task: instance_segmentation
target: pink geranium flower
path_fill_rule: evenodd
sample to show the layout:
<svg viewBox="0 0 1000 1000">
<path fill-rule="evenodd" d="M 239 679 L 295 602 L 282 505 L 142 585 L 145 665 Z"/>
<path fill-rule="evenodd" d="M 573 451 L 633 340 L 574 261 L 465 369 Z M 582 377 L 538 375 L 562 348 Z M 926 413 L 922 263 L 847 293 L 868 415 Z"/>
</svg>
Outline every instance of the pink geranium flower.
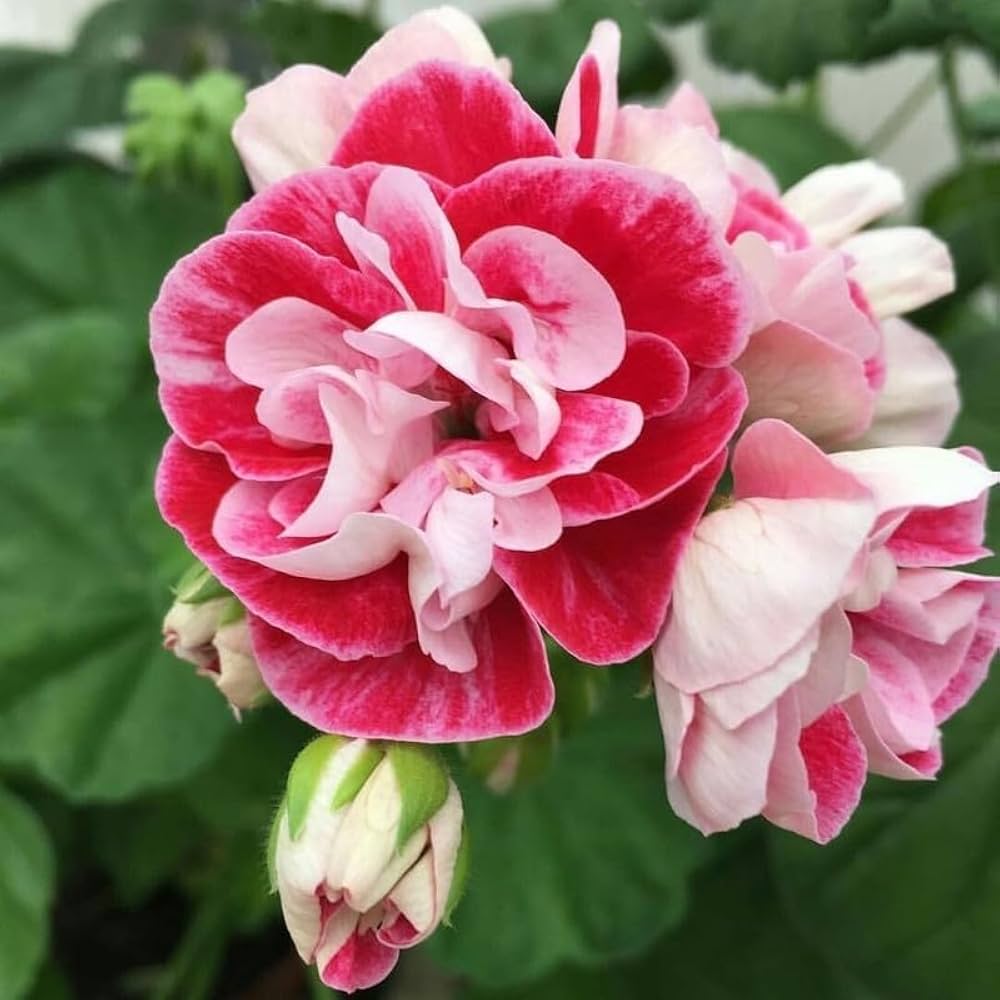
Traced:
<svg viewBox="0 0 1000 1000">
<path fill-rule="evenodd" d="M 363 159 L 381 142 L 426 171 L 364 164 L 305 172 L 269 187 L 233 216 L 226 232 L 179 263 L 167 278 L 151 319 L 163 407 L 175 433 L 161 464 L 157 493 L 165 517 L 250 612 L 254 649 L 265 683 L 289 708 L 320 729 L 353 735 L 438 741 L 522 732 L 539 724 L 551 709 L 552 693 L 539 626 L 589 663 L 611 663 L 632 657 L 652 643 L 664 620 L 676 560 L 711 492 L 746 402 L 742 381 L 730 366 L 746 339 L 748 312 L 741 277 L 726 245 L 680 183 L 634 167 L 533 156 L 555 142 L 512 87 L 491 74 L 445 63 L 423 63 L 383 87 L 359 109 L 336 158 Z M 433 95 L 459 94 L 456 106 L 489 131 L 489 142 L 451 119 Z"/>
<path fill-rule="evenodd" d="M 893 173 L 869 161 L 822 168 L 783 194 L 764 165 L 721 140 L 708 103 L 687 83 L 662 107 L 618 106 L 617 77 L 620 33 L 612 21 L 599 22 L 564 94 L 555 133 L 563 155 L 608 158 L 652 168 L 681 180 L 727 234 L 756 292 L 754 332 L 736 366 L 747 382 L 750 400 L 744 422 L 777 416 L 826 446 L 864 439 L 866 444 L 942 443 L 959 406 L 953 368 L 928 337 L 894 318 L 951 291 L 954 281 L 948 249 L 924 228 L 900 227 L 858 233 L 866 224 L 902 204 L 902 185 Z"/>
<path fill-rule="evenodd" d="M 985 490 L 999 479 L 968 454 L 925 447 L 899 447 L 826 455 L 787 424 L 768 419 L 750 426 L 735 449 L 733 502 L 707 515 L 699 524 L 677 570 L 669 621 L 654 650 L 656 694 L 666 741 L 668 796 L 677 813 L 707 833 L 730 828 L 755 814 L 823 843 L 839 832 L 857 804 L 867 769 L 906 778 L 932 774 L 940 762 L 937 725 L 972 695 L 1000 638 L 996 612 L 1000 581 L 942 569 L 980 556 Z"/>
</svg>

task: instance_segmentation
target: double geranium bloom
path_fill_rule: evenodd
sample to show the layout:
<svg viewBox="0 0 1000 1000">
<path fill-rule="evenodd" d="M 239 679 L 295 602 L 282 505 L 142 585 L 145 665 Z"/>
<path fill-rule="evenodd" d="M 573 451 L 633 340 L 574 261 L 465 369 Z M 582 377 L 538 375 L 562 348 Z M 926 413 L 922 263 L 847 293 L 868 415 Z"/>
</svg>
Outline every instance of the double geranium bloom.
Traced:
<svg viewBox="0 0 1000 1000">
<path fill-rule="evenodd" d="M 435 60 L 419 63 L 362 96 L 358 70 L 334 83 L 357 104 L 330 155 L 334 165 L 296 174 L 267 187 L 232 217 L 226 232 L 179 263 L 166 280 L 151 320 L 163 407 L 175 433 L 161 464 L 157 491 L 162 510 L 209 569 L 246 604 L 262 677 L 276 696 L 317 728 L 356 736 L 452 740 L 523 732 L 548 716 L 553 696 L 539 624 L 580 659 L 603 664 L 628 659 L 651 645 L 664 621 L 676 561 L 708 500 L 745 407 L 745 389 L 731 363 L 744 347 L 751 313 L 741 274 L 728 245 L 685 187 L 672 178 L 622 164 L 561 159 L 554 135 L 493 67 Z"/>
<path fill-rule="evenodd" d="M 267 687 L 294 712 L 321 730 L 368 738 L 456 741 L 527 732 L 545 720 L 554 702 L 541 629 L 586 663 L 614 664 L 654 646 L 655 686 L 667 750 L 667 790 L 677 812 L 708 833 L 757 814 L 821 842 L 835 835 L 855 807 L 867 771 L 907 778 L 932 776 L 941 762 L 938 726 L 976 690 L 999 639 L 997 583 L 954 568 L 980 556 L 988 473 L 975 452 L 940 450 L 959 406 L 953 370 L 940 348 L 899 316 L 950 290 L 953 278 L 947 249 L 927 231 L 906 226 L 858 232 L 901 201 L 899 180 L 869 161 L 823 168 L 783 193 L 763 165 L 723 142 L 705 100 L 685 85 L 662 107 L 618 106 L 618 29 L 602 21 L 566 88 L 553 133 L 507 81 L 509 68 L 467 17 L 447 8 L 423 13 L 385 35 L 347 75 L 297 66 L 252 94 L 233 134 L 258 193 L 216 238 L 179 263 L 166 280 L 151 322 L 163 406 L 173 429 L 157 481 L 160 506 L 194 551 L 247 608 L 254 654 Z M 732 456 L 733 492 L 706 509 L 738 435 Z"/>
</svg>

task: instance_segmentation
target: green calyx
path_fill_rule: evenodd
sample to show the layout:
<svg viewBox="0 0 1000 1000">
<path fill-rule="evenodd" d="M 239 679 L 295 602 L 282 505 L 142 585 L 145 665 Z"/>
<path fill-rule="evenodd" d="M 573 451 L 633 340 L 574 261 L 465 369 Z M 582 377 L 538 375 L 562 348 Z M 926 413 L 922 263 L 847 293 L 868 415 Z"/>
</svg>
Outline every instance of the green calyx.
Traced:
<svg viewBox="0 0 1000 1000">
<path fill-rule="evenodd" d="M 448 794 L 448 775 L 436 752 L 426 747 L 412 744 L 390 744 L 385 751 L 397 781 L 401 800 L 401 810 L 396 844 L 397 850 L 401 849 L 415 832 L 428 822 L 444 804 Z"/>
<path fill-rule="evenodd" d="M 277 882 L 276 859 L 281 820 L 287 808 L 287 796 L 282 798 L 273 818 L 270 828 L 268 839 L 266 858 L 269 890 L 273 895 L 277 890 Z"/>
<path fill-rule="evenodd" d="M 351 766 L 339 783 L 335 791 L 331 805 L 333 809 L 338 809 L 352 802 L 384 755 L 383 749 L 376 744 L 368 744 L 361 752 L 357 760 Z"/>
<path fill-rule="evenodd" d="M 178 601 L 187 604 L 200 604 L 218 598 L 229 596 L 229 591 L 218 582 L 200 562 L 195 562 L 184 573 L 174 588 L 174 592 Z"/>
<path fill-rule="evenodd" d="M 331 756 L 346 744 L 347 738 L 340 736 L 327 734 L 316 738 L 300 751 L 292 765 L 287 782 L 286 798 L 290 836 L 293 840 L 297 839 L 303 829 L 308 811 L 320 779 Z"/>
<path fill-rule="evenodd" d="M 464 894 L 470 865 L 470 848 L 468 828 L 463 824 L 460 844 L 455 863 L 452 880 L 441 921 L 447 926 L 451 926 L 451 916 Z"/>
</svg>

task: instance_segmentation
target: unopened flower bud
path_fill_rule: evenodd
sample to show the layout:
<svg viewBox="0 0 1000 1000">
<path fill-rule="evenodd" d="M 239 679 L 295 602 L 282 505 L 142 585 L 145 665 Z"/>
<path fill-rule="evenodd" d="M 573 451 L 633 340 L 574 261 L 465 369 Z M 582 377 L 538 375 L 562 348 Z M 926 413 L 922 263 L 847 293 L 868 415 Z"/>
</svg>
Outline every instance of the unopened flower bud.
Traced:
<svg viewBox="0 0 1000 1000">
<path fill-rule="evenodd" d="M 302 960 L 315 966 L 324 984 L 349 993 L 384 980 L 396 963 L 399 949 L 417 945 L 447 919 L 464 883 L 465 854 L 460 794 L 435 754 L 426 748 L 405 744 L 385 744 L 327 735 L 312 741 L 296 759 L 272 830 L 269 861 L 273 885 L 279 893 L 286 925 Z"/>
<path fill-rule="evenodd" d="M 210 678 L 228 701 L 238 717 L 241 710 L 253 707 L 267 694 L 253 653 L 244 609 L 204 568 L 197 564 L 183 576 L 176 589 L 177 599 L 166 615 L 163 624 L 164 647 L 180 658 L 195 665 L 200 675 Z"/>
</svg>

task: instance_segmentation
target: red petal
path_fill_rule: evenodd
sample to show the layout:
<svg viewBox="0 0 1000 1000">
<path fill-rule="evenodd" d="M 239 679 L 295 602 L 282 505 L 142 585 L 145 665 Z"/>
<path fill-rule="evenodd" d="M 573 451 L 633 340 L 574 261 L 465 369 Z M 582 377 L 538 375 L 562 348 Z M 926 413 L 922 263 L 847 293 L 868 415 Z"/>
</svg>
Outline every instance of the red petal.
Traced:
<svg viewBox="0 0 1000 1000">
<path fill-rule="evenodd" d="M 565 530 L 558 543 L 541 552 L 527 553 L 495 550 L 494 567 L 543 627 L 567 650 L 588 663 L 607 664 L 626 660 L 645 650 L 655 639 L 662 626 L 668 607 L 676 565 L 725 465 L 725 453 L 720 453 L 699 475 L 656 504 L 639 511 L 580 527 Z"/>
<path fill-rule="evenodd" d="M 336 149 L 331 162 L 346 166 L 370 161 L 413 167 L 452 185 L 464 184 L 500 163 L 517 158 L 557 155 L 559 151 L 547 126 L 512 86 L 489 71 L 440 61 L 426 61 L 397 76 L 376 89 L 360 107 Z"/>
<path fill-rule="evenodd" d="M 738 426 L 746 404 L 746 393 L 742 380 L 732 369 L 702 369 L 693 373 L 690 392 L 682 405 L 667 415 L 647 420 L 639 439 L 627 449 L 602 460 L 591 473 L 557 480 L 552 486 L 567 525 L 579 525 L 622 514 L 651 504 L 693 476 L 725 448 Z"/>
<path fill-rule="evenodd" d="M 607 161 L 573 161 L 544 158 L 505 164 L 452 193 L 444 205 L 464 248 L 488 231 L 507 225 L 526 225 L 555 235 L 577 251 L 604 275 L 618 296 L 628 329 L 652 332 L 672 340 L 692 363 L 713 367 L 730 362 L 743 348 L 749 330 L 749 311 L 743 279 L 730 251 L 684 185 L 662 174 Z"/>
<path fill-rule="evenodd" d="M 415 638 L 415 625 L 408 595 L 405 558 L 383 569 L 347 582 L 327 582 L 291 577 L 224 553 L 212 534 L 212 523 L 221 498 L 236 480 L 221 455 L 193 450 L 174 437 L 167 442 L 158 472 L 156 488 L 158 504 L 165 520 L 179 530 L 188 546 L 224 585 L 233 591 L 250 611 L 308 644 L 345 658 L 396 653 Z"/>
<path fill-rule="evenodd" d="M 247 478 L 282 479 L 325 468 L 328 452 L 324 447 L 295 450 L 278 445 L 257 421 L 254 411 L 259 392 L 232 375 L 224 361 L 225 340 L 235 326 L 264 304 L 283 297 L 300 298 L 326 309 L 349 323 L 363 327 L 382 314 L 399 307 L 396 293 L 288 238 L 268 233 L 239 232 L 216 237 L 183 259 L 168 274 L 151 315 L 151 345 L 160 381 L 160 400 L 171 427 L 190 446 L 224 451 L 234 471 Z"/>
<path fill-rule="evenodd" d="M 291 711 L 320 730 L 356 737 L 418 741 L 435 743 L 519 734 L 537 727 L 551 712 L 554 695 L 540 632 L 510 592 L 505 590 L 477 617 L 473 639 L 478 655 L 478 666 L 466 673 L 451 672 L 424 655 L 414 643 L 394 655 L 345 662 L 302 643 L 259 619 L 251 619 L 254 649 L 266 684 Z"/>
<path fill-rule="evenodd" d="M 324 984 L 334 989 L 349 993 L 374 986 L 386 979 L 396 965 L 399 953 L 397 949 L 381 943 L 373 931 L 360 934 L 356 930 L 320 972 L 320 978 Z"/>
<path fill-rule="evenodd" d="M 628 330 L 626 352 L 623 362 L 614 373 L 592 388 L 596 394 L 634 401 L 640 404 L 647 418 L 661 416 L 674 410 L 684 401 L 689 386 L 689 370 L 683 355 L 670 341 L 655 335 Z"/>
</svg>

